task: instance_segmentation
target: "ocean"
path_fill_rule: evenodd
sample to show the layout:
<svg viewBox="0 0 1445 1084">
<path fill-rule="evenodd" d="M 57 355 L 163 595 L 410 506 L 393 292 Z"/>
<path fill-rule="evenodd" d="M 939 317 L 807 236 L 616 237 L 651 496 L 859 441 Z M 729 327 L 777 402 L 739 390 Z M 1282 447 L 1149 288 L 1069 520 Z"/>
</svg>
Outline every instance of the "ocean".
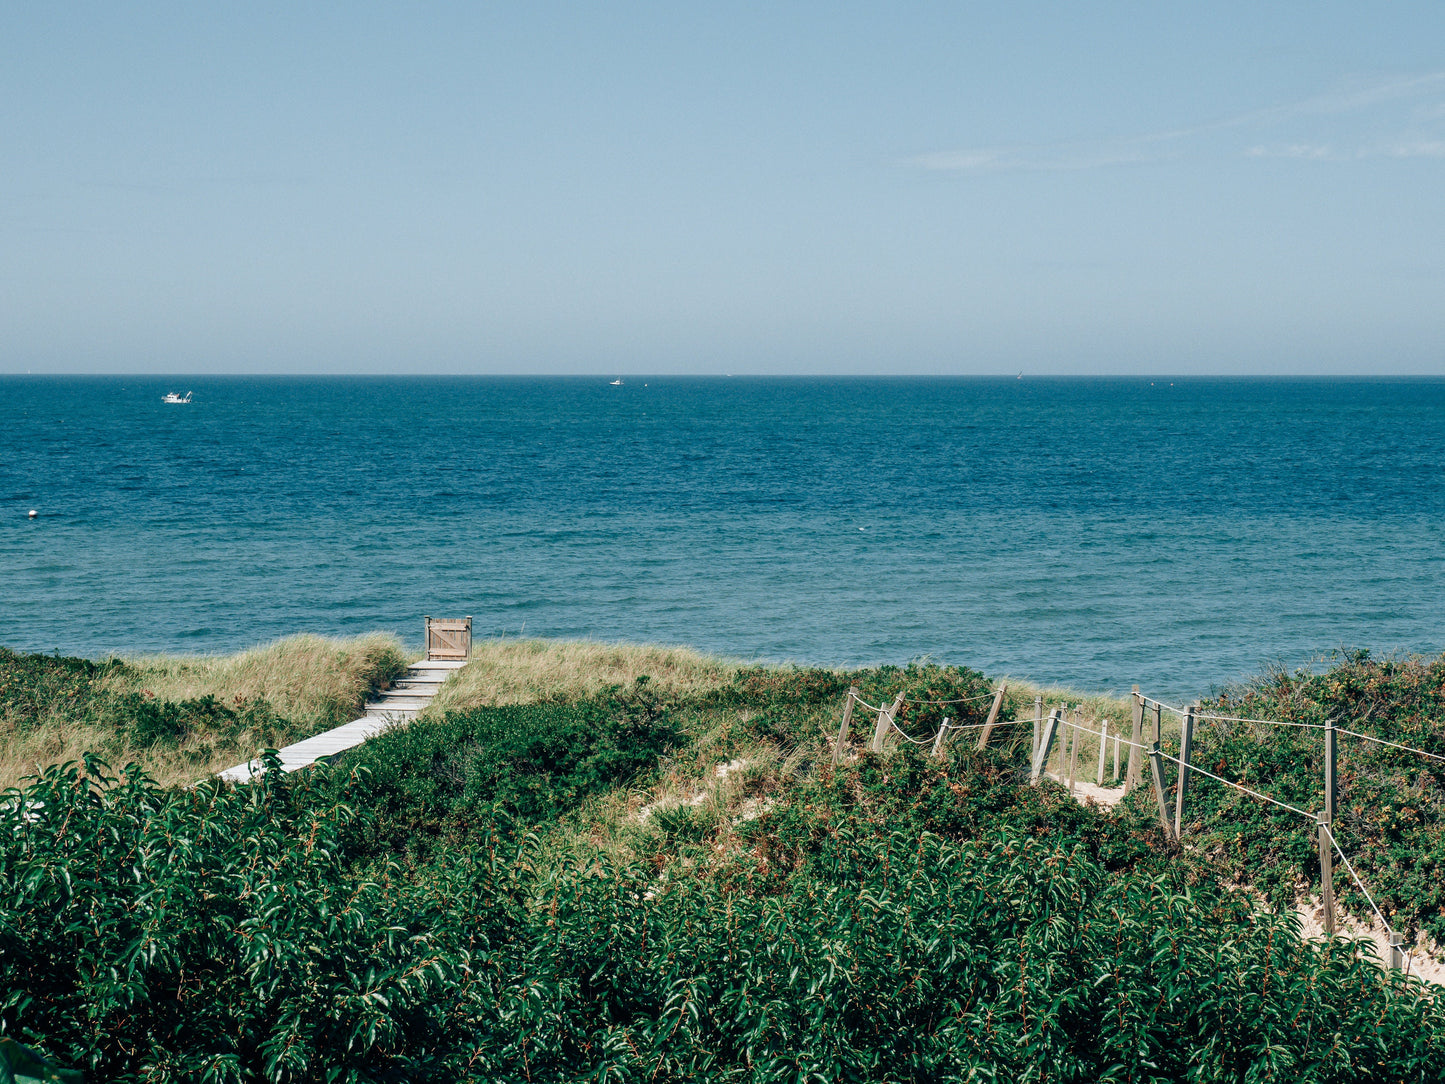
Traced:
<svg viewBox="0 0 1445 1084">
<path fill-rule="evenodd" d="M 1445 648 L 1445 381 L 1245 379 L 814 379 L 568 378 L 197 378 L 0 378 L 0 644 L 19 650 L 81 655 L 227 652 L 300 631 L 342 635 L 387 628 L 420 645 L 423 616 L 474 616 L 475 634 L 680 643 L 747 659 L 850 665 L 930 659 L 1054 684 L 1190 698 L 1276 666 L 1309 665 L 1334 649 L 1432 653 Z M 191 404 L 163 405 L 163 393 L 190 390 Z"/>
</svg>

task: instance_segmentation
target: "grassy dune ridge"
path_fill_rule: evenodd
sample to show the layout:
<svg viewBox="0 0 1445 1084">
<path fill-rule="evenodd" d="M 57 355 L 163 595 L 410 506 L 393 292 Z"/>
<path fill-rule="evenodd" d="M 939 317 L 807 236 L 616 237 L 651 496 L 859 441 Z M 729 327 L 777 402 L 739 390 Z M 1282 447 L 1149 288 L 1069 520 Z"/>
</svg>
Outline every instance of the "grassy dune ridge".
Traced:
<svg viewBox="0 0 1445 1084">
<path fill-rule="evenodd" d="M 377 633 L 344 640 L 301 634 L 229 656 L 202 657 L 147 656 L 99 661 L 16 654 L 0 649 L 0 790 L 49 765 L 80 759 L 88 751 L 117 766 L 135 761 L 163 785 L 188 783 L 253 756 L 258 748 L 285 745 L 358 716 L 369 696 L 392 681 L 410 659 L 397 637 Z"/>
<path fill-rule="evenodd" d="M 645 674 L 657 689 L 676 695 L 693 696 L 725 685 L 743 663 L 705 654 L 686 647 L 529 639 L 493 639 L 474 642 L 468 665 L 447 681 L 427 710 L 428 717 L 439 717 L 449 712 L 488 706 L 594 696 L 610 686 L 629 686 Z"/>
</svg>

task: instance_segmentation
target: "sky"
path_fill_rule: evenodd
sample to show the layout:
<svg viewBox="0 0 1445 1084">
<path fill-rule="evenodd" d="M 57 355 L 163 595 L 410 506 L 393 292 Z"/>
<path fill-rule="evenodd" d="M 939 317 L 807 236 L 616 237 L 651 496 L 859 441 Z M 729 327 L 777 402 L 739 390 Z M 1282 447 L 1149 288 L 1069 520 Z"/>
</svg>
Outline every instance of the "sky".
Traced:
<svg viewBox="0 0 1445 1084">
<path fill-rule="evenodd" d="M 1445 371 L 1445 3 L 550 4 L 8 4 L 0 14 L 0 373 L 951 374 L 1435 374 Z"/>
</svg>

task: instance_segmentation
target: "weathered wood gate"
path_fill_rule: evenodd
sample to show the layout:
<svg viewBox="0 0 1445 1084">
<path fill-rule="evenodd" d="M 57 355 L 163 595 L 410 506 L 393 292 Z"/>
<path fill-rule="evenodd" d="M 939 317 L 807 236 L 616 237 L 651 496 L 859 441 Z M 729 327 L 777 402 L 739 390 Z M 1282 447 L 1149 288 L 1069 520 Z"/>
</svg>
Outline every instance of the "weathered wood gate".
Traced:
<svg viewBox="0 0 1445 1084">
<path fill-rule="evenodd" d="M 472 617 L 458 618 L 433 618 L 429 616 L 425 618 L 426 628 L 425 644 L 428 660 L 464 660 L 470 655 L 471 641 Z"/>
</svg>

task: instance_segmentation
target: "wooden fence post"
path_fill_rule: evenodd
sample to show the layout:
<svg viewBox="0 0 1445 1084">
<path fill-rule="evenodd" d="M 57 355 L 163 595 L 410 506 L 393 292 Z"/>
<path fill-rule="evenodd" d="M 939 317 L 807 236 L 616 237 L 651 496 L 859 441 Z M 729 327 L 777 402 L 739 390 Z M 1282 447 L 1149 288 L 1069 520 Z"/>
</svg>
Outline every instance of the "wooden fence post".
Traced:
<svg viewBox="0 0 1445 1084">
<path fill-rule="evenodd" d="M 1197 705 L 1191 704 L 1186 709 L 1182 725 L 1181 748 L 1175 809 L 1174 834 L 1176 840 L 1182 839 L 1182 824 L 1185 807 L 1187 785 L 1189 780 L 1193 735 Z"/>
<path fill-rule="evenodd" d="M 1387 963 L 1390 968 L 1397 970 L 1403 970 L 1406 965 L 1404 946 L 1405 938 L 1402 933 L 1388 933 Z"/>
<path fill-rule="evenodd" d="M 1106 753 L 1108 742 L 1108 718 L 1101 719 L 1100 740 L 1096 785 L 1103 786 Z"/>
<path fill-rule="evenodd" d="M 1153 731 L 1149 752 L 1150 763 L 1160 818 L 1166 839 L 1172 839 L 1172 822 L 1165 793 L 1165 779 L 1161 752 L 1162 726 L 1161 710 L 1157 705 L 1154 712 Z"/>
<path fill-rule="evenodd" d="M 880 710 L 871 747 L 872 751 L 876 753 L 882 753 L 887 735 L 890 727 L 895 724 L 896 713 L 904 702 L 904 694 L 901 690 L 897 695 L 891 707 Z"/>
<path fill-rule="evenodd" d="M 946 734 L 948 730 L 950 719 L 946 716 L 942 721 L 934 742 L 931 755 L 935 758 L 941 757 L 942 748 Z"/>
<path fill-rule="evenodd" d="M 1067 709 L 1061 707 L 1056 709 L 1059 713 L 1059 762 L 1056 774 L 1057 781 L 1067 786 L 1068 762 L 1068 755 L 1073 732 L 1071 727 L 1067 726 Z"/>
<path fill-rule="evenodd" d="M 1058 727 L 1058 723 L 1062 713 L 1062 709 L 1056 708 L 1050 714 L 1047 722 L 1042 728 L 1038 747 L 1035 753 L 1031 769 L 1030 781 L 1032 785 L 1037 785 L 1042 774 Z"/>
<path fill-rule="evenodd" d="M 848 691 L 845 702 L 843 718 L 832 758 L 832 764 L 835 768 L 839 764 L 842 752 L 848 736 L 854 705 L 859 695 L 859 690 L 857 686 L 851 686 Z"/>
<path fill-rule="evenodd" d="M 996 693 L 988 715 L 977 744 L 977 749 L 982 750 L 986 747 L 997 720 L 1007 687 L 1007 683 L 1002 683 Z"/>
<path fill-rule="evenodd" d="M 1120 780 L 1120 759 L 1121 735 L 1117 733 L 1114 735 L 1113 750 L 1112 781 L 1116 786 Z"/>
<path fill-rule="evenodd" d="M 1319 857 L 1321 868 L 1321 897 L 1324 916 L 1324 931 L 1327 936 L 1334 937 L 1336 930 L 1336 918 L 1333 885 L 1333 869 L 1332 865 L 1333 849 L 1327 810 L 1320 814 L 1318 821 L 1318 837 Z"/>
<path fill-rule="evenodd" d="M 1142 762 L 1143 758 L 1142 739 L 1143 704 L 1138 685 L 1134 685 L 1132 696 L 1132 733 L 1131 744 L 1128 755 L 1125 783 L 1125 794 L 1132 792 L 1142 781 Z"/>
<path fill-rule="evenodd" d="M 1325 739 L 1324 780 L 1325 803 L 1324 814 L 1327 823 L 1332 826 L 1337 810 L 1336 777 L 1337 743 L 1336 721 L 1333 717 L 1328 719 L 1324 733 Z"/>
<path fill-rule="evenodd" d="M 1043 722 L 1043 695 L 1036 695 L 1033 728 L 1033 740 L 1031 752 L 1031 759 L 1037 756 Z"/>
<path fill-rule="evenodd" d="M 1331 835 L 1336 806 L 1336 740 L 1335 719 L 1329 718 L 1325 729 L 1324 774 L 1324 806 L 1318 821 L 1319 855 L 1321 870 L 1321 897 L 1324 914 L 1324 931 L 1329 936 L 1334 936 L 1336 931 L 1336 917 L 1333 887 L 1333 848 Z"/>
<path fill-rule="evenodd" d="M 1080 706 L 1075 705 L 1073 709 L 1073 736 L 1070 759 L 1067 768 L 1069 793 L 1074 795 L 1079 749 L 1083 735 L 1081 727 L 1081 713 Z"/>
</svg>

